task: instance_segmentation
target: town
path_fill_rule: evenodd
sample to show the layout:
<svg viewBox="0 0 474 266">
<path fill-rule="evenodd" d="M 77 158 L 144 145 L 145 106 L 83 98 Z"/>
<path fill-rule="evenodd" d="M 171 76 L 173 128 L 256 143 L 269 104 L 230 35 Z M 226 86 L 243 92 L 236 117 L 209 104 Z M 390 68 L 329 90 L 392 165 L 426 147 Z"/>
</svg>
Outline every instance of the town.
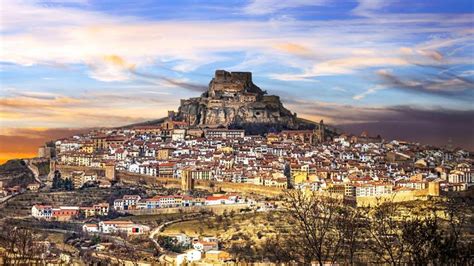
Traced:
<svg viewBox="0 0 474 266">
<path fill-rule="evenodd" d="M 116 170 L 162 178 L 202 180 L 248 184 L 280 188 L 310 189 L 314 191 L 325 191 L 355 197 L 376 196 L 404 191 L 427 189 L 432 182 L 433 190 L 454 191 L 466 190 L 473 183 L 472 164 L 468 151 L 443 149 L 400 141 L 386 141 L 379 137 L 372 137 L 364 133 L 359 136 L 341 135 L 331 140 L 325 139 L 320 130 L 286 130 L 279 133 L 270 133 L 265 136 L 253 135 L 245 135 L 244 130 L 224 129 L 188 129 L 183 122 L 169 119 L 159 126 L 139 126 L 128 129 L 98 130 L 82 136 L 75 136 L 67 139 L 57 140 L 53 146 L 40 147 L 40 155 L 46 158 L 57 157 L 56 164 L 103 168 L 112 166 Z"/>
<path fill-rule="evenodd" d="M 367 226 L 386 221 L 373 221 L 371 211 L 379 211 L 380 206 L 399 206 L 401 210 L 390 215 L 393 219 L 428 216 L 430 207 L 441 209 L 444 216 L 452 215 L 447 204 L 452 196 L 472 190 L 474 168 L 472 154 L 465 150 L 451 147 L 440 148 L 401 140 L 389 140 L 364 132 L 358 135 L 343 133 L 321 121 L 316 123 L 301 120 L 282 106 L 278 97 L 269 95 L 252 83 L 251 73 L 217 70 L 207 92 L 200 97 L 182 101 L 178 112 L 168 111 L 167 117 L 154 121 L 112 128 L 95 128 L 84 133 L 50 141 L 39 147 L 37 158 L 9 161 L 2 169 L 12 177 L 0 184 L 3 221 L 6 227 L 31 241 L 33 247 L 18 258 L 15 250 L 0 250 L 8 262 L 100 263 L 123 264 L 139 262 L 144 265 L 200 263 L 204 265 L 247 262 L 261 262 L 264 257 L 271 262 L 282 261 L 289 262 L 306 257 L 279 256 L 280 252 L 286 252 L 296 247 L 286 245 L 299 238 L 303 244 L 309 238 L 296 234 L 305 231 L 292 228 L 312 217 L 323 219 L 334 210 L 339 217 L 330 221 L 332 237 L 345 236 L 348 229 L 340 226 L 356 226 L 347 218 L 356 217 Z M 241 115 L 226 111 L 229 107 L 244 110 L 250 125 L 234 123 Z M 316 204 L 317 208 L 303 209 L 303 215 L 293 216 L 308 202 Z M 369 263 L 372 257 L 361 251 L 360 262 Z M 41 231 L 37 238 L 49 236 L 47 241 L 34 240 L 33 230 Z M 17 224 L 26 224 L 27 231 L 18 232 Z M 314 245 L 311 241 L 302 246 L 301 252 Z M 308 211 L 321 211 L 329 213 L 308 215 Z M 368 245 L 378 244 L 367 237 Z M 379 227 L 369 227 L 362 230 L 378 230 Z M 319 257 L 320 264 L 329 259 Z M 16 240 L 4 236 L 6 242 Z M 381 254 L 379 260 L 389 261 Z M 195 106 L 205 106 L 205 110 L 200 110 Z M 450 224 L 454 229 L 461 224 Z"/>
</svg>

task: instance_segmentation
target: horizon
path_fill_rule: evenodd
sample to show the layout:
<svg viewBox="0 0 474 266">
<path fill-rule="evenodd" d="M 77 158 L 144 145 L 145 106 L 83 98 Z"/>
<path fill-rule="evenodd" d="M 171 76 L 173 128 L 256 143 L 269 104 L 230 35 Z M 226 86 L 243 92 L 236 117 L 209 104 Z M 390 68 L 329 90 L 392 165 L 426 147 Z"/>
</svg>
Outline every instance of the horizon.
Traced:
<svg viewBox="0 0 474 266">
<path fill-rule="evenodd" d="M 0 95 L 0 115 L 2 128 L 0 132 L 0 162 L 15 158 L 36 156 L 38 146 L 46 141 L 69 136 L 96 127 L 114 127 L 165 117 L 168 110 L 176 110 L 180 100 L 200 95 L 217 69 L 252 72 L 254 83 L 268 93 L 280 96 L 284 106 L 302 118 L 328 123 L 349 133 L 358 134 L 363 131 L 389 139 L 397 139 L 444 147 L 450 138 L 453 145 L 474 151 L 474 111 L 473 24 L 474 2 L 466 0 L 453 5 L 445 1 L 394 1 L 360 0 L 335 2 L 323 0 L 286 3 L 265 0 L 218 2 L 175 1 L 128 3 L 116 1 L 70 0 L 5 1 L 1 0 Z"/>
</svg>

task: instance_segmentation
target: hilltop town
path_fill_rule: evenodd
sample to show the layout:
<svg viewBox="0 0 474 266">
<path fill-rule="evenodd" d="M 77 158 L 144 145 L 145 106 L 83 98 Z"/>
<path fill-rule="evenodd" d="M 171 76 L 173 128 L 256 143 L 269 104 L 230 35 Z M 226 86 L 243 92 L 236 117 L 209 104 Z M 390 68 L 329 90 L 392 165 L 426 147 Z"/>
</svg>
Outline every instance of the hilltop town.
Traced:
<svg viewBox="0 0 474 266">
<path fill-rule="evenodd" d="M 169 111 L 169 115 L 158 123 L 147 123 L 114 128 L 95 129 L 85 134 L 55 140 L 39 147 L 38 158 L 23 161 L 24 166 L 31 171 L 26 182 L 6 182 L 1 187 L 4 220 L 15 217 L 21 221 L 25 220 L 50 233 L 68 234 L 62 241 L 71 248 L 49 250 L 41 255 L 57 262 L 71 263 L 80 258 L 95 262 L 140 261 L 144 263 L 218 263 L 244 261 L 256 261 L 262 251 L 254 247 L 246 253 L 241 250 L 249 242 L 261 247 L 275 235 L 276 229 L 288 227 L 275 222 L 285 206 L 284 194 L 292 190 L 337 199 L 348 206 L 364 208 L 386 202 L 406 204 L 417 202 L 429 205 L 448 194 L 468 191 L 473 184 L 474 160 L 470 152 L 460 149 L 440 148 L 397 140 L 387 140 L 365 132 L 359 135 L 338 134 L 321 120 L 317 123 L 303 122 L 283 106 L 277 96 L 269 96 L 252 82 L 251 74 L 244 72 L 229 72 L 218 70 L 205 93 L 200 97 L 182 101 L 178 112 Z M 254 240 L 258 225 L 252 225 L 251 218 L 267 224 L 259 237 Z M 52 241 L 40 244 L 49 247 Z M 115 254 L 127 254 L 122 258 Z"/>
</svg>

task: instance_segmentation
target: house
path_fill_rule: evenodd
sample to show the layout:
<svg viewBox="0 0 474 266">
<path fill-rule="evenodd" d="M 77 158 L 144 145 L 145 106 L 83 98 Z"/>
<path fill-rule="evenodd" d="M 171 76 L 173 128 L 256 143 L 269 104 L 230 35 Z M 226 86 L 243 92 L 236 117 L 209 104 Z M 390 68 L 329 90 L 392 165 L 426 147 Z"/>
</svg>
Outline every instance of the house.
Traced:
<svg viewBox="0 0 474 266">
<path fill-rule="evenodd" d="M 125 232 L 128 235 L 137 235 L 144 234 L 150 231 L 150 228 L 147 226 L 136 224 L 130 221 L 101 221 L 98 225 L 100 233 L 106 233 L 104 234 L 113 233 Z"/>
<path fill-rule="evenodd" d="M 61 206 L 58 208 L 53 208 L 52 210 L 52 214 L 51 218 L 58 221 L 67 221 L 72 219 L 78 215 L 79 213 L 79 207 L 73 206 Z"/>
<path fill-rule="evenodd" d="M 27 189 L 31 191 L 37 192 L 39 190 L 40 186 L 40 184 L 35 182 L 33 183 L 31 183 L 27 185 Z"/>
<path fill-rule="evenodd" d="M 355 188 L 355 193 L 356 197 L 371 196 L 377 196 L 387 194 L 391 194 L 393 190 L 393 185 L 392 185 L 388 183 L 381 183 L 371 182 L 373 183 L 358 184 L 354 184 Z"/>
<path fill-rule="evenodd" d="M 205 205 L 211 205 L 230 204 L 234 204 L 236 203 L 236 199 L 232 197 L 228 196 L 207 196 L 205 200 Z"/>
<path fill-rule="evenodd" d="M 200 241 L 198 240 L 193 243 L 193 248 L 197 250 L 202 252 L 206 252 L 212 250 L 218 250 L 218 243 L 216 242 Z"/>
<path fill-rule="evenodd" d="M 169 236 L 176 240 L 176 243 L 183 246 L 187 246 L 191 244 L 191 239 L 186 234 L 182 234 L 183 233 L 179 234 L 174 234 Z"/>
<path fill-rule="evenodd" d="M 136 209 L 138 202 L 141 198 L 139 195 L 126 195 L 121 199 L 116 199 L 114 202 L 114 209 L 117 210 L 123 210 Z"/>
<path fill-rule="evenodd" d="M 83 214 L 84 212 L 85 217 L 101 216 L 105 216 L 108 215 L 109 209 L 109 204 L 105 203 L 98 203 L 100 204 L 96 204 L 91 207 L 80 207 L 80 210 Z"/>
<path fill-rule="evenodd" d="M 84 224 L 82 228 L 83 232 L 92 233 L 99 233 L 99 226 L 96 224 Z"/>
<path fill-rule="evenodd" d="M 32 216 L 38 219 L 51 219 L 52 215 L 52 206 L 46 205 L 34 205 L 32 208 Z"/>
<path fill-rule="evenodd" d="M 186 257 L 186 261 L 188 262 L 192 262 L 201 260 L 202 256 L 202 252 L 195 249 L 190 249 L 185 251 Z"/>
<path fill-rule="evenodd" d="M 100 203 L 92 206 L 95 212 L 95 215 L 104 216 L 108 215 L 109 211 L 109 204 L 107 203 Z"/>
</svg>

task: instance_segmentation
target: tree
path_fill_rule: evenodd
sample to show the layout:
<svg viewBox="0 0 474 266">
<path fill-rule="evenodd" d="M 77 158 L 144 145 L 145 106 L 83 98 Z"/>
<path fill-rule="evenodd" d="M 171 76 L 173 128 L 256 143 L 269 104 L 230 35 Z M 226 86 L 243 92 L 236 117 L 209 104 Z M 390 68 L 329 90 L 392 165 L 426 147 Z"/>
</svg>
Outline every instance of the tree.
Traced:
<svg viewBox="0 0 474 266">
<path fill-rule="evenodd" d="M 405 242 L 407 247 L 407 252 L 409 264 L 416 265 L 435 265 L 440 255 L 441 242 L 443 237 L 440 233 L 439 222 L 437 217 L 414 217 L 414 218 L 401 222 L 401 233 L 403 242 Z"/>
<path fill-rule="evenodd" d="M 400 265 L 445 265 L 449 264 L 460 265 L 466 265 L 473 264 L 472 252 L 474 245 L 472 238 L 466 237 L 466 225 L 473 224 L 467 222 L 466 212 L 471 206 L 467 203 L 451 198 L 446 201 L 438 202 L 434 201 L 427 203 L 434 205 L 420 213 L 415 212 L 412 207 L 405 204 L 388 201 L 380 202 L 371 208 L 357 208 L 346 205 L 342 199 L 324 196 L 316 193 L 291 190 L 286 192 L 285 206 L 287 210 L 282 213 L 280 228 L 276 238 L 268 239 L 260 251 L 269 259 L 278 262 L 285 262 L 281 255 L 287 256 L 298 263 L 307 264 L 317 262 L 321 265 L 338 263 L 350 265 L 362 263 Z M 236 247 L 236 251 L 242 250 Z"/>
<path fill-rule="evenodd" d="M 178 253 L 182 253 L 187 247 L 183 245 L 178 243 L 177 239 L 167 236 L 159 236 L 157 240 L 158 244 L 164 249 L 174 252 Z"/>
<path fill-rule="evenodd" d="M 469 207 L 453 198 L 449 198 L 445 203 L 438 203 L 446 218 L 440 218 L 437 214 L 436 210 L 432 209 L 426 211 L 420 215 L 414 215 L 410 209 L 404 210 L 409 213 L 408 218 L 401 218 L 401 205 L 391 202 L 385 202 L 377 206 L 371 216 L 369 216 L 367 230 L 370 237 L 366 242 L 368 247 L 379 261 L 389 264 L 396 265 L 406 264 L 415 265 L 428 265 L 467 264 L 472 263 L 472 257 L 470 249 L 473 244 L 472 240 L 460 241 L 463 234 L 463 228 L 466 222 L 465 210 Z"/>
<path fill-rule="evenodd" d="M 472 207 L 472 203 L 466 202 L 461 197 L 451 197 L 444 203 L 445 221 L 446 225 L 445 230 L 440 233 L 444 236 L 441 243 L 440 250 L 440 264 L 464 264 L 463 262 L 469 262 L 468 265 L 473 263 L 472 247 L 474 242 L 471 238 L 463 241 L 462 237 L 464 232 L 463 229 L 466 223 L 472 225 L 474 220 L 471 215 L 469 222 L 467 219 L 466 210 Z"/>
<path fill-rule="evenodd" d="M 68 191 L 70 191 L 74 190 L 74 185 L 71 179 L 70 178 L 66 178 L 64 182 L 64 189 Z"/>
<path fill-rule="evenodd" d="M 291 167 L 289 163 L 287 163 L 284 165 L 284 169 L 283 173 L 285 177 L 287 180 L 287 187 L 289 188 L 293 188 L 293 183 L 291 173 Z"/>
<path fill-rule="evenodd" d="M 41 236 L 33 232 L 32 230 L 9 225 L 4 225 L 3 229 L 0 233 L 0 245 L 6 249 L 6 253 L 4 255 L 4 261 L 6 265 L 19 264 L 17 265 L 36 264 L 33 262 L 42 262 L 42 255 L 47 251 L 47 247 L 39 242 Z"/>
<path fill-rule="evenodd" d="M 344 232 L 340 227 L 341 221 L 346 218 L 341 211 L 343 204 L 342 200 L 337 198 L 321 196 L 312 192 L 305 192 L 298 190 L 292 190 L 286 192 L 287 198 L 287 216 L 295 225 L 286 240 L 289 246 L 293 247 L 299 261 L 306 264 L 315 261 L 322 265 L 328 262 L 333 265 L 343 248 L 344 240 Z"/>
<path fill-rule="evenodd" d="M 61 178 L 61 174 L 60 172 L 56 170 L 54 173 L 54 175 L 52 183 L 52 188 L 55 189 L 59 189 L 63 188 L 63 179 Z"/>
<path fill-rule="evenodd" d="M 267 238 L 259 252 L 269 260 L 269 261 L 278 263 L 287 263 L 292 261 L 297 260 L 296 254 L 291 246 L 288 245 L 288 242 L 283 239 L 278 235 L 274 237 Z"/>
<path fill-rule="evenodd" d="M 356 253 L 361 247 L 361 241 L 362 233 L 364 229 L 364 220 L 365 218 L 362 211 L 354 207 L 348 206 L 347 205 L 341 207 L 335 221 L 336 223 L 336 228 L 340 231 L 342 235 L 342 239 L 341 256 L 344 258 L 345 264 L 352 265 L 356 264 Z"/>
<path fill-rule="evenodd" d="M 391 202 L 384 202 L 377 205 L 377 207 L 367 214 L 366 225 L 367 233 L 369 237 L 366 242 L 366 246 L 375 256 L 378 263 L 384 263 L 394 265 L 400 265 L 407 247 L 400 232 L 401 232 L 400 224 L 397 217 L 399 216 L 399 205 Z"/>
</svg>

